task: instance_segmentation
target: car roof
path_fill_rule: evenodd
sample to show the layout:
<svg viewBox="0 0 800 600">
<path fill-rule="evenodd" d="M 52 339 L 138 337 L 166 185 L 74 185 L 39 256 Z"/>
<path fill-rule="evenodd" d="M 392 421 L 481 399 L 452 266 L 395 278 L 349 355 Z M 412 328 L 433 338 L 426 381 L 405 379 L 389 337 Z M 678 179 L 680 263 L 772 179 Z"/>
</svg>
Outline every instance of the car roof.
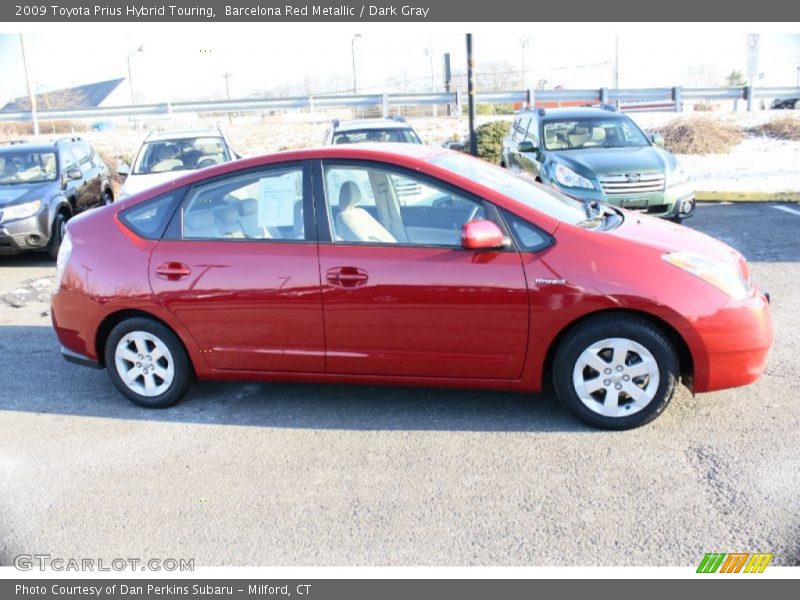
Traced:
<svg viewBox="0 0 800 600">
<path fill-rule="evenodd" d="M 0 152 L 29 151 L 46 151 L 50 152 L 55 151 L 56 147 L 60 145 L 67 145 L 75 143 L 80 143 L 89 144 L 84 139 L 74 136 L 58 136 L 49 138 L 37 139 L 28 141 L 24 140 L 16 139 L 0 142 Z"/>
<path fill-rule="evenodd" d="M 222 137 L 221 131 L 217 128 L 196 128 L 194 129 L 162 130 L 154 130 L 149 133 L 146 139 L 147 142 L 154 141 L 168 140 L 189 139 L 199 137 Z"/>
<path fill-rule="evenodd" d="M 367 119 L 344 121 L 341 122 L 334 128 L 337 133 L 349 131 L 372 130 L 401 129 L 411 129 L 410 125 L 404 121 L 400 121 L 388 118 L 386 119 Z"/>
</svg>

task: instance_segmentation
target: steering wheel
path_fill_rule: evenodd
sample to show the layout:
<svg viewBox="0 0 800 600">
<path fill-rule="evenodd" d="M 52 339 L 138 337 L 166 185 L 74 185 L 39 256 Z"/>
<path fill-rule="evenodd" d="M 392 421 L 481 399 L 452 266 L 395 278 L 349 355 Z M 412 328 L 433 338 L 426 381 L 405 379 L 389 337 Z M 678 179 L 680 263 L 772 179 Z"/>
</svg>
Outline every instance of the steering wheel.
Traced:
<svg viewBox="0 0 800 600">
<path fill-rule="evenodd" d="M 214 160 L 210 159 L 203 159 L 205 160 L 201 160 L 198 164 L 198 168 L 205 168 L 217 164 Z"/>
</svg>

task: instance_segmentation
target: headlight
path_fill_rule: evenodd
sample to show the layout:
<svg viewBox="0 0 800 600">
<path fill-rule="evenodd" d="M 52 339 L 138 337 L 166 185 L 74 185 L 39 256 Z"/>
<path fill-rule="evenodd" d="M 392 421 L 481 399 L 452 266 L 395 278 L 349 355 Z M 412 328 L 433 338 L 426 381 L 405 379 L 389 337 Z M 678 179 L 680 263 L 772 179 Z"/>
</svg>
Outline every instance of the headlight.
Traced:
<svg viewBox="0 0 800 600">
<path fill-rule="evenodd" d="M 689 180 L 688 174 L 682 169 L 677 169 L 669 174 L 668 172 L 667 179 L 667 187 L 671 187 L 679 185 L 685 183 Z"/>
<path fill-rule="evenodd" d="M 57 257 L 55 281 L 55 289 L 59 290 L 61 286 L 63 276 L 73 248 L 72 242 L 68 232 L 66 232 L 62 240 Z"/>
<path fill-rule="evenodd" d="M 746 274 L 725 263 L 689 251 L 682 251 L 663 255 L 662 258 L 669 263 L 686 271 L 702 279 L 732 297 L 738 299 L 745 299 L 750 293 L 750 283 Z"/>
<path fill-rule="evenodd" d="M 594 189 L 594 186 L 590 180 L 579 175 L 570 169 L 560 164 L 557 164 L 555 170 L 555 178 L 558 183 L 566 187 Z"/>
<path fill-rule="evenodd" d="M 42 208 L 42 204 L 41 200 L 35 200 L 15 205 L 7 206 L 2 209 L 2 222 L 27 218 L 36 214 Z"/>
</svg>

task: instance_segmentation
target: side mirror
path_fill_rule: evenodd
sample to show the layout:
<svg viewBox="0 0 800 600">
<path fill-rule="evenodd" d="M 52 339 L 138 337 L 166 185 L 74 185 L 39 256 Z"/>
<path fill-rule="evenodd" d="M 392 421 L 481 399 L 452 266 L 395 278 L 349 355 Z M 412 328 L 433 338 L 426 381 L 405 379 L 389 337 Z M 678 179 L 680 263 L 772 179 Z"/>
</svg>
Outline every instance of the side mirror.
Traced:
<svg viewBox="0 0 800 600">
<path fill-rule="evenodd" d="M 518 145 L 518 151 L 522 153 L 529 153 L 534 152 L 538 149 L 534 145 L 532 141 L 528 140 L 522 140 Z"/>
<path fill-rule="evenodd" d="M 120 180 L 124 181 L 130 173 L 130 167 L 127 163 L 120 161 L 117 166 L 117 173 Z"/>
<path fill-rule="evenodd" d="M 496 224 L 490 221 L 480 219 L 467 222 L 462 226 L 461 237 L 462 247 L 466 249 L 478 250 L 481 249 L 491 249 L 504 247 L 506 244 L 505 236 Z"/>
<path fill-rule="evenodd" d="M 79 180 L 82 178 L 82 174 L 79 168 L 75 167 L 71 167 L 66 170 L 65 175 L 66 180 Z"/>
<path fill-rule="evenodd" d="M 650 139 L 654 145 L 661 146 L 663 146 L 664 142 L 664 139 L 662 134 L 658 132 L 653 132 L 655 133 L 650 134 Z"/>
</svg>

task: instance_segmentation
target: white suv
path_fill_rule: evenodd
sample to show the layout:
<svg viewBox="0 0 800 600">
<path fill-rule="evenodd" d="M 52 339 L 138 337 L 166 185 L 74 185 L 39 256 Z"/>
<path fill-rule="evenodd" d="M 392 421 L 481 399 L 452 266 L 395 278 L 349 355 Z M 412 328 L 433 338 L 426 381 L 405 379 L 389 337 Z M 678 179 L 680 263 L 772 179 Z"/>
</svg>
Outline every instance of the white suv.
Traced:
<svg viewBox="0 0 800 600">
<path fill-rule="evenodd" d="M 382 119 L 367 119 L 346 121 L 342 122 L 337 119 L 333 120 L 325 135 L 322 145 L 332 145 L 358 143 L 409 143 L 422 144 L 421 140 L 417 134 L 401 115 Z"/>
<path fill-rule="evenodd" d="M 232 149 L 226 137 L 219 128 L 165 131 L 161 130 L 151 132 L 144 141 L 137 154 L 132 166 L 120 165 L 118 172 L 125 182 L 118 197 L 122 198 L 176 178 L 190 170 L 200 169 L 240 158 Z"/>
</svg>

